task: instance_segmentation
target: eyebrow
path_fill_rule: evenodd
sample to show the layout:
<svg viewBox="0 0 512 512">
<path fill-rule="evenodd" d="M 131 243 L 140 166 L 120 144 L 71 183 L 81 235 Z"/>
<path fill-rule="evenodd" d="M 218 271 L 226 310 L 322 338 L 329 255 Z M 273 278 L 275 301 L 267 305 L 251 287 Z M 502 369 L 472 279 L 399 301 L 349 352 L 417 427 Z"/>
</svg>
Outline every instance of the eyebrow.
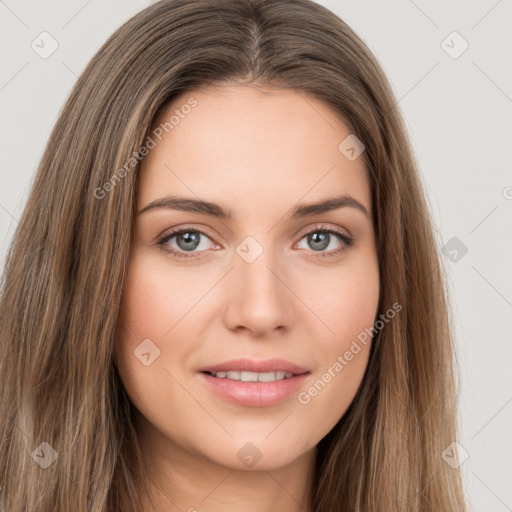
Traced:
<svg viewBox="0 0 512 512">
<path fill-rule="evenodd" d="M 153 210 L 162 208 L 203 214 L 223 219 L 231 220 L 233 217 L 231 210 L 226 210 L 219 205 L 211 202 L 178 196 L 165 196 L 151 202 L 137 213 L 140 214 Z M 290 218 L 294 220 L 327 212 L 345 207 L 350 207 L 359 210 L 371 221 L 370 214 L 366 207 L 352 196 L 347 195 L 343 195 L 324 200 L 320 202 L 301 205 L 293 209 L 291 212 Z"/>
</svg>

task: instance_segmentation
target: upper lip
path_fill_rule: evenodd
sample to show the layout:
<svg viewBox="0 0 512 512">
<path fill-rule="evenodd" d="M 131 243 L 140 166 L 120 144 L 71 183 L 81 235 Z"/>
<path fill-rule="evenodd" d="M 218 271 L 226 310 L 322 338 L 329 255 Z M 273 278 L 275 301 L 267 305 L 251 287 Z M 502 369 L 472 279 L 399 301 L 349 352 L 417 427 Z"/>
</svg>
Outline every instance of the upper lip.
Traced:
<svg viewBox="0 0 512 512">
<path fill-rule="evenodd" d="M 277 358 L 259 361 L 245 358 L 240 358 L 227 361 L 201 368 L 199 372 L 209 372 L 213 373 L 225 371 L 246 371 L 259 373 L 283 371 L 289 373 L 297 374 L 308 373 L 307 369 L 283 359 Z"/>
</svg>

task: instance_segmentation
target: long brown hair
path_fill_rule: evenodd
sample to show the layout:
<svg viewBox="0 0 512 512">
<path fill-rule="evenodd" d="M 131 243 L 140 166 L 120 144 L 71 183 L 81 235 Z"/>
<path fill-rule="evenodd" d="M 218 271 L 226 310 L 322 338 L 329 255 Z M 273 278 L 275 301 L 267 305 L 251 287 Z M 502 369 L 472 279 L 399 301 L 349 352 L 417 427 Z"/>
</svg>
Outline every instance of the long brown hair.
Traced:
<svg viewBox="0 0 512 512">
<path fill-rule="evenodd" d="M 129 256 L 138 166 L 154 119 L 176 95 L 192 89 L 233 82 L 288 88 L 316 97 L 338 112 L 365 147 L 363 155 L 371 189 L 381 281 L 379 315 L 397 303 L 403 308 L 373 340 L 371 356 L 362 385 L 348 412 L 318 446 L 311 507 L 314 512 L 333 512 L 341 509 L 362 512 L 402 511 L 457 512 L 465 510 L 459 471 L 445 463 L 441 454 L 456 438 L 455 390 L 450 319 L 440 255 L 423 186 L 396 101 L 380 65 L 362 40 L 331 11 L 309 0 L 162 0 L 144 9 L 118 29 L 100 49 L 78 79 L 52 131 L 6 260 L 0 300 L 0 444 L 0 482 L 3 510 L 13 512 L 88 510 L 122 512 L 142 510 L 137 491 L 142 472 L 141 454 L 132 420 L 132 407 L 115 368 L 113 348 L 121 294 Z M 56 459 L 47 469 L 34 462 L 42 456 Z"/>
</svg>

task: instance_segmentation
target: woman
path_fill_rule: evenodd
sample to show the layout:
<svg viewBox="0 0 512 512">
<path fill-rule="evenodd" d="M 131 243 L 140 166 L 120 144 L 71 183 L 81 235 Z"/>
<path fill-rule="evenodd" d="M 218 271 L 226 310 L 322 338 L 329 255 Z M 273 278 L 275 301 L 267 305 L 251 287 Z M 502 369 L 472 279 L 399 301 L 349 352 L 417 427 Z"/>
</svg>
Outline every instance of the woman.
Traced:
<svg viewBox="0 0 512 512">
<path fill-rule="evenodd" d="M 441 456 L 456 438 L 452 344 L 443 272 L 421 181 L 393 93 L 375 57 L 347 25 L 328 10 L 308 0 L 220 0 L 162 0 L 143 10 L 122 26 L 97 53 L 76 83 L 51 135 L 7 259 L 1 298 L 1 486 L 3 511 L 267 510 L 448 511 L 465 511 L 459 472 Z"/>
</svg>

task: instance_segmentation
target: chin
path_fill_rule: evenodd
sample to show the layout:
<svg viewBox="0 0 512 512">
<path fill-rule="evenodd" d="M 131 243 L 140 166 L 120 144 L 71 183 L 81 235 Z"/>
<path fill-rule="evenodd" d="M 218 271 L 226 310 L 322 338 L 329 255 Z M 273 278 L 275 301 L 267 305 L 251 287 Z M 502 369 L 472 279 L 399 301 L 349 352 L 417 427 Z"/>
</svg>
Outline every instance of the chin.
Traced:
<svg viewBox="0 0 512 512">
<path fill-rule="evenodd" d="M 228 446 L 224 446 L 218 445 L 219 452 L 209 454 L 210 460 L 216 464 L 223 466 L 232 470 L 263 471 L 273 471 L 287 466 L 293 463 L 311 449 L 311 447 L 300 450 L 296 448 L 300 445 L 298 440 L 289 439 L 289 444 L 284 447 L 281 440 L 270 441 L 264 437 L 269 435 L 266 434 L 260 438 L 254 436 L 251 441 L 246 435 L 243 439 L 232 439 Z"/>
</svg>

